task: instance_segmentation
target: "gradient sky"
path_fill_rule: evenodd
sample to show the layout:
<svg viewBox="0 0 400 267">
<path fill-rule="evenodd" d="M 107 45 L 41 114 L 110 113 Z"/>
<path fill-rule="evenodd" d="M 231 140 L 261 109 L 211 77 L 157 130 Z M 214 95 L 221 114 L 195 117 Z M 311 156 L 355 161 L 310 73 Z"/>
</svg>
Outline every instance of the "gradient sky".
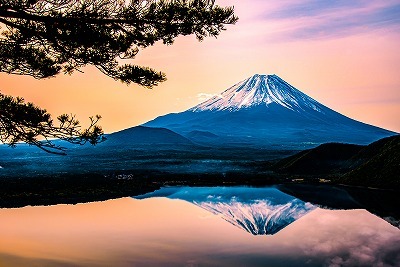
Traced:
<svg viewBox="0 0 400 267">
<path fill-rule="evenodd" d="M 151 91 L 136 85 L 127 86 L 103 75 L 92 67 L 85 68 L 83 73 L 76 72 L 71 76 L 60 75 L 55 78 L 40 80 L 14 75 L 0 74 L 0 89 L 2 93 L 20 96 L 45 108 L 55 116 L 65 113 L 73 113 L 84 123 L 90 115 L 100 114 L 103 118 L 101 124 L 107 133 L 137 125 L 164 114 L 186 110 L 209 97 L 254 74 L 275 74 L 323 104 L 349 117 L 388 129 L 400 132 L 400 0 L 374 1 L 347 0 L 329 1 L 308 0 L 304 1 L 284 0 L 276 1 L 254 0 L 216 0 L 219 5 L 234 5 L 240 21 L 217 38 L 209 38 L 200 43 L 192 36 L 177 38 L 173 46 L 159 44 L 141 51 L 132 63 L 148 66 L 166 73 L 169 80 Z"/>
</svg>

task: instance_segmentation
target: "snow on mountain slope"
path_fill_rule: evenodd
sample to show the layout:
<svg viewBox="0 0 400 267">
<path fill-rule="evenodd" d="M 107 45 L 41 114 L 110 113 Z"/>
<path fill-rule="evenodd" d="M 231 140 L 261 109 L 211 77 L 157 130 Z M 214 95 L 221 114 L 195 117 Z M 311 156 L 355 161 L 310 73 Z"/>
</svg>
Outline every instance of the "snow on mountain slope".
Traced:
<svg viewBox="0 0 400 267">
<path fill-rule="evenodd" d="M 275 188 L 221 187 L 166 187 L 156 191 L 140 196 L 134 197 L 138 199 L 144 199 L 154 197 L 166 197 L 170 199 L 178 199 L 190 202 L 214 214 L 219 216 L 226 221 L 239 228 L 254 235 L 273 235 L 298 219 L 307 214 L 316 208 L 316 206 L 302 201 L 284 193 Z"/>
<path fill-rule="evenodd" d="M 216 96 L 196 106 L 190 110 L 197 112 L 209 110 L 214 111 L 223 110 L 236 111 L 240 109 L 247 108 L 260 105 L 264 105 L 268 107 L 271 103 L 275 103 L 293 111 L 300 112 L 310 109 L 320 112 L 322 111 L 321 106 L 318 102 L 298 90 L 277 76 L 275 75 L 261 75 L 257 74 L 235 85 Z"/>
</svg>

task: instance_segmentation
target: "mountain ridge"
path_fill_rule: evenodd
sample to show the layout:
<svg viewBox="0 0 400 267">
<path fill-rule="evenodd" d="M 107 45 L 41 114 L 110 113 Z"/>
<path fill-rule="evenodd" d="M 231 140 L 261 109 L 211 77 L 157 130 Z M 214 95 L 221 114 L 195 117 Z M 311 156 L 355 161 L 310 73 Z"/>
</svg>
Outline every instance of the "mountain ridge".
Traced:
<svg viewBox="0 0 400 267">
<path fill-rule="evenodd" d="M 303 176 L 308 175 L 333 179 L 334 182 L 358 186 L 367 186 L 390 189 L 400 189 L 400 182 L 399 178 L 400 168 L 400 135 L 397 135 L 381 139 L 365 146 L 360 146 L 348 144 L 340 144 L 336 143 L 324 144 L 312 149 L 302 151 L 289 157 L 279 160 L 273 167 L 274 171 L 289 176 Z"/>
<path fill-rule="evenodd" d="M 136 126 L 113 133 L 107 136 L 107 141 L 99 145 L 119 145 L 123 144 L 126 145 L 130 144 L 143 145 L 163 144 L 174 145 L 195 145 L 189 139 L 169 129 L 164 128 L 160 127 L 154 127 Z"/>
</svg>

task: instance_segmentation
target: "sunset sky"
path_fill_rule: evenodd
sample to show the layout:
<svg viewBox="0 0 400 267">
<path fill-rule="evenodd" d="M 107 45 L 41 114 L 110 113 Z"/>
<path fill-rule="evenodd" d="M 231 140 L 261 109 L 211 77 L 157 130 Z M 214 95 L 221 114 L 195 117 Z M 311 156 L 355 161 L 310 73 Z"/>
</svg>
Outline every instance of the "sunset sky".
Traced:
<svg viewBox="0 0 400 267">
<path fill-rule="evenodd" d="M 349 117 L 394 131 L 400 132 L 400 0 L 375 1 L 348 0 L 328 1 L 308 0 L 304 1 L 284 0 L 276 1 L 254 0 L 216 0 L 219 5 L 234 5 L 240 22 L 230 27 L 217 38 L 209 38 L 200 43 L 193 36 L 179 37 L 172 46 L 156 45 L 141 51 L 132 63 L 152 67 L 167 74 L 168 81 L 151 90 L 135 85 L 127 86 L 103 75 L 91 66 L 83 69 L 84 73 L 75 72 L 72 76 L 62 75 L 47 80 L 36 80 L 30 77 L 0 74 L 0 89 L 2 93 L 22 97 L 45 108 L 55 116 L 65 113 L 73 113 L 84 123 L 89 115 L 102 114 L 101 124 L 107 133 L 141 124 L 162 114 L 184 111 L 209 97 L 254 74 L 275 74 L 321 103 Z"/>
</svg>

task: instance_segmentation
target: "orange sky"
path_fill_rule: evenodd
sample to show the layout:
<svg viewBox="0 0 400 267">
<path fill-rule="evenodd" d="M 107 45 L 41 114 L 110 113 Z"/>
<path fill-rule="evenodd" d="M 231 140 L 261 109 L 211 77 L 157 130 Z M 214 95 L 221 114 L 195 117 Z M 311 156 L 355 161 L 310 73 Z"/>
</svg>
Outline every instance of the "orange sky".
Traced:
<svg viewBox="0 0 400 267">
<path fill-rule="evenodd" d="M 182 111 L 199 103 L 207 96 L 221 92 L 236 83 L 254 74 L 276 74 L 300 90 L 329 107 L 352 118 L 388 129 L 400 132 L 400 55 L 398 46 L 400 42 L 400 24 L 398 20 L 400 7 L 399 1 L 351 1 L 338 1 L 322 4 L 318 1 L 308 0 L 298 4 L 295 0 L 275 1 L 260 1 L 219 0 L 220 5 L 234 5 L 240 20 L 235 26 L 229 26 L 227 31 L 222 33 L 218 39 L 209 38 L 199 44 L 193 36 L 178 38 L 173 46 L 156 45 L 141 51 L 133 62 L 154 68 L 167 74 L 168 81 L 151 90 L 134 85 L 127 86 L 103 75 L 92 67 L 85 68 L 83 73 L 75 73 L 71 76 L 60 75 L 55 78 L 40 80 L 14 75 L 0 74 L 0 89 L 2 93 L 20 96 L 45 108 L 54 115 L 73 113 L 84 123 L 89 115 L 102 114 L 101 124 L 107 133 L 137 125 L 163 114 Z"/>
</svg>

